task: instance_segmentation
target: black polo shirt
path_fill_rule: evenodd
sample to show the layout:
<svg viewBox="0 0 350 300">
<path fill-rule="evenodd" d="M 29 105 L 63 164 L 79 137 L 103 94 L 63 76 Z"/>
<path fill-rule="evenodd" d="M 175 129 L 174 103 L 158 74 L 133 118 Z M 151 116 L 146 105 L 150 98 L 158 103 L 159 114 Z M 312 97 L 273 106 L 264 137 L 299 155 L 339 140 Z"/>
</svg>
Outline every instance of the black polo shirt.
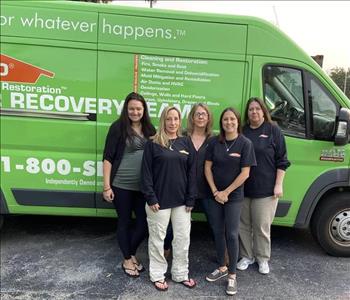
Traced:
<svg viewBox="0 0 350 300">
<path fill-rule="evenodd" d="M 226 144 L 219 142 L 217 137 L 211 140 L 206 152 L 206 160 L 212 161 L 212 170 L 214 182 L 218 190 L 221 191 L 227 188 L 236 178 L 240 174 L 243 167 L 255 166 L 256 162 L 252 143 L 247 138 L 240 134 L 234 141 L 226 141 Z M 243 186 L 242 185 L 228 195 L 229 201 L 238 201 L 243 200 Z"/>
<path fill-rule="evenodd" d="M 287 151 L 284 137 L 278 126 L 265 122 L 260 127 L 253 129 L 248 125 L 244 126 L 243 131 L 244 134 L 253 144 L 257 162 L 257 166 L 251 168 L 250 172 L 250 176 L 245 183 L 245 187 L 244 190 L 245 196 L 253 198 L 262 198 L 274 195 L 274 189 L 276 178 L 277 169 L 285 170 L 291 165 L 287 158 Z"/>
<path fill-rule="evenodd" d="M 173 208 L 184 205 L 191 207 L 194 206 L 196 195 L 196 175 L 195 154 L 187 137 L 180 137 L 171 141 L 172 145 L 170 149 L 155 143 L 152 141 L 148 141 L 145 146 L 142 164 L 141 179 L 141 189 L 149 206 L 158 203 L 161 209 Z"/>
</svg>

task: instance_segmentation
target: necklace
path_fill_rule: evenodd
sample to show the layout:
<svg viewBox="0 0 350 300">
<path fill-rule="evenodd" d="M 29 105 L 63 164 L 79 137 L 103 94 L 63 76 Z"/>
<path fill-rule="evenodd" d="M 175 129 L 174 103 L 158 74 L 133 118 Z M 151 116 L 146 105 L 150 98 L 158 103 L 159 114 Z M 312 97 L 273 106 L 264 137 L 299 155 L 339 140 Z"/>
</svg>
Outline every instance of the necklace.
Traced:
<svg viewBox="0 0 350 300">
<path fill-rule="evenodd" d="M 226 152 L 230 152 L 229 151 L 235 143 L 237 139 L 237 137 L 235 140 L 231 142 L 230 146 L 227 145 L 226 140 L 224 142 L 226 148 Z"/>
<path fill-rule="evenodd" d="M 173 150 L 173 146 L 175 143 L 176 139 L 172 140 L 169 140 L 169 150 L 173 151 L 174 149 Z"/>
</svg>

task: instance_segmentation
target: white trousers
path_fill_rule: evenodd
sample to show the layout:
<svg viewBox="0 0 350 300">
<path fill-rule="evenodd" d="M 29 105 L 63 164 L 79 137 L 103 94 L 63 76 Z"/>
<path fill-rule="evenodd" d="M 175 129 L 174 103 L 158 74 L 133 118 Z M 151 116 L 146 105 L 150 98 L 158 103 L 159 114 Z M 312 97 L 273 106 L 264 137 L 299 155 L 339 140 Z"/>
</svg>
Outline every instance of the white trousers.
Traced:
<svg viewBox="0 0 350 300">
<path fill-rule="evenodd" d="M 148 248 L 150 264 L 149 266 L 150 278 L 152 282 L 161 281 L 165 278 L 165 274 L 168 266 L 167 261 L 164 256 L 164 240 L 170 219 L 172 223 L 174 237 L 172 242 L 173 254 L 173 259 L 171 271 L 173 281 L 180 282 L 188 279 L 188 267 L 189 261 L 188 256 L 190 241 L 191 217 L 191 213 L 186 212 L 185 206 L 160 210 L 156 213 L 151 210 L 146 203 L 146 209 L 149 232 Z"/>
</svg>

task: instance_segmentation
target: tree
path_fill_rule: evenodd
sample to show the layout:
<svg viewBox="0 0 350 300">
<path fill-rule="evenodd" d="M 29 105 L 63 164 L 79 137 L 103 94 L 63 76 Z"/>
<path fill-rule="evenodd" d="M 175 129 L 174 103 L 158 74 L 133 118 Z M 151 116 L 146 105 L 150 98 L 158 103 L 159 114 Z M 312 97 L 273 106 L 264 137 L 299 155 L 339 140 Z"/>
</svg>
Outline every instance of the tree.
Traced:
<svg viewBox="0 0 350 300">
<path fill-rule="evenodd" d="M 349 99 L 350 97 L 350 68 L 346 69 L 342 67 L 335 67 L 330 70 L 329 75 L 332 79 L 338 86 L 347 96 Z"/>
<path fill-rule="evenodd" d="M 69 0 L 72 1 L 78 1 L 85 2 L 100 3 L 108 3 L 114 1 L 112 0 Z M 150 7 L 152 8 L 154 3 L 156 3 L 157 0 L 145 0 L 145 1 L 150 3 Z"/>
<path fill-rule="evenodd" d="M 150 8 L 152 8 L 154 3 L 156 3 L 157 0 L 145 0 L 145 1 L 150 3 Z"/>
</svg>

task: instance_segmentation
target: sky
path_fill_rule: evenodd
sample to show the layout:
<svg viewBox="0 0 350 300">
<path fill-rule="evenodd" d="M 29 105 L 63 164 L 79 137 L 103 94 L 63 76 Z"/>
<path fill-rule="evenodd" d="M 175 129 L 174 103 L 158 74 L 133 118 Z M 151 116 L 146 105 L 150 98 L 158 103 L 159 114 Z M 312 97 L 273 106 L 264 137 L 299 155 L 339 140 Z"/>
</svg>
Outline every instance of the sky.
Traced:
<svg viewBox="0 0 350 300">
<path fill-rule="evenodd" d="M 181 10 L 202 12 L 223 13 L 235 15 L 248 15 L 262 18 L 272 23 L 277 26 L 290 37 L 311 56 L 316 55 L 324 55 L 323 68 L 327 71 L 334 67 L 339 67 L 350 68 L 350 1 L 239 1 L 174 1 L 158 0 L 154 5 L 154 9 L 164 9 Z M 115 1 L 113 4 L 128 6 L 149 7 L 149 3 L 142 0 L 138 1 Z"/>
</svg>

